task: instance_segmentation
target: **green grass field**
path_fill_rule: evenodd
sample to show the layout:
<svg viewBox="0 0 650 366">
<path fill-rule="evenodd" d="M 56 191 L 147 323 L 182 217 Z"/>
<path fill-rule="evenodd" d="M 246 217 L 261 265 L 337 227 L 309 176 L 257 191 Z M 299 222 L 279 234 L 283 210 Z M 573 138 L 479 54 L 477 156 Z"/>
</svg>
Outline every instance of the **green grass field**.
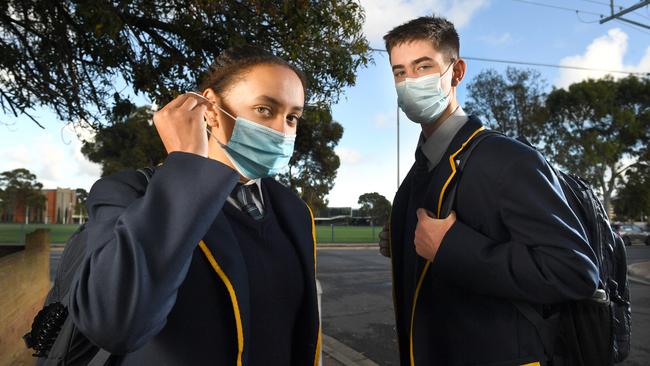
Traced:
<svg viewBox="0 0 650 366">
<path fill-rule="evenodd" d="M 332 239 L 332 230 L 331 226 L 317 226 L 317 243 L 376 243 L 378 234 L 381 228 L 377 227 L 374 228 L 374 235 L 372 227 L 362 226 L 334 226 L 334 236 Z M 71 225 L 53 224 L 31 224 L 24 227 L 23 231 L 22 224 L 0 224 L 0 243 L 23 243 L 23 237 L 25 233 L 29 233 L 39 228 L 49 228 L 52 243 L 65 243 L 69 237 L 79 226 L 75 224 Z"/>
<path fill-rule="evenodd" d="M 332 240 L 332 226 L 317 226 L 317 243 L 374 243 L 378 242 L 378 235 L 381 230 L 381 227 L 375 227 L 373 232 L 373 228 L 368 226 L 334 226 L 334 236 Z"/>
<path fill-rule="evenodd" d="M 62 243 L 66 242 L 70 235 L 80 226 L 76 224 L 65 225 L 61 224 L 31 224 L 24 226 L 20 224 L 4 224 L 4 223 L 0 225 L 0 243 L 23 243 L 25 233 L 29 233 L 37 229 L 42 228 L 50 229 L 50 237 L 52 243 Z"/>
</svg>

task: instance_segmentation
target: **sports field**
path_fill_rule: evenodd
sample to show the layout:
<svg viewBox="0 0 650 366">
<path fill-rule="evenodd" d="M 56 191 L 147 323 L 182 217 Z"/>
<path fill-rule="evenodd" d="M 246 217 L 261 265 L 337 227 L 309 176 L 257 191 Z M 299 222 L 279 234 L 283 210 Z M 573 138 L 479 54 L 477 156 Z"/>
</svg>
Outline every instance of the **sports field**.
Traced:
<svg viewBox="0 0 650 366">
<path fill-rule="evenodd" d="M 378 235 L 381 230 L 380 226 L 378 227 L 362 226 L 333 226 L 333 230 L 331 226 L 317 226 L 317 243 L 378 243 Z"/>
<path fill-rule="evenodd" d="M 381 229 L 378 227 L 373 228 L 368 226 L 334 226 L 333 231 L 331 226 L 317 226 L 317 242 L 322 243 L 376 243 L 378 234 Z M 64 243 L 71 234 L 78 228 L 77 224 L 68 225 L 58 224 L 30 224 L 24 226 L 20 224 L 0 224 L 0 243 L 23 243 L 25 234 L 33 231 L 39 228 L 46 228 L 50 229 L 50 236 L 53 243 Z"/>
<path fill-rule="evenodd" d="M 50 229 L 50 238 L 52 243 L 65 243 L 68 237 L 77 229 L 79 225 L 75 224 L 66 225 L 62 224 L 31 224 L 27 225 L 17 224 L 4 224 L 0 224 L 0 243 L 24 243 L 24 235 L 40 228 L 45 228 Z"/>
</svg>

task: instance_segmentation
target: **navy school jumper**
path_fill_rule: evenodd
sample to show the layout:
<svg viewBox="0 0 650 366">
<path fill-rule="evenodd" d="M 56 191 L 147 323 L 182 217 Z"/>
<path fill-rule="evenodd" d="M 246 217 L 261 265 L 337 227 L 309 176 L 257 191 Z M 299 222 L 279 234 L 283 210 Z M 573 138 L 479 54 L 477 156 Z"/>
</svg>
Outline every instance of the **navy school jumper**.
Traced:
<svg viewBox="0 0 650 366">
<path fill-rule="evenodd" d="M 80 331 L 95 344 L 119 356 L 113 363 L 127 365 L 151 362 L 168 365 L 249 365 L 249 351 L 251 323 L 249 281 L 245 262 L 237 239 L 222 209 L 239 176 L 234 170 L 214 160 L 187 153 L 173 152 L 157 170 L 147 187 L 142 176 L 134 171 L 121 172 L 101 179 L 91 189 L 87 203 L 89 215 L 87 252 L 70 292 L 70 313 Z M 264 178 L 263 185 L 278 222 L 298 255 L 305 283 L 303 302 L 296 316 L 291 359 L 293 365 L 318 365 L 321 339 L 315 280 L 315 241 L 313 217 L 309 208 L 290 190 L 272 179 Z"/>
<path fill-rule="evenodd" d="M 533 326 L 518 311 L 511 301 L 525 301 L 537 306 L 587 298 L 596 290 L 598 278 L 595 256 L 588 243 L 580 221 L 569 206 L 556 177 L 541 155 L 533 149 L 515 140 L 501 136 L 494 136 L 485 140 L 475 149 L 460 178 L 454 209 L 458 220 L 446 234 L 433 262 L 427 261 L 416 254 L 413 242 L 417 208 L 424 208 L 438 214 L 448 188 L 458 180 L 454 159 L 459 157 L 466 143 L 478 135 L 484 127 L 477 118 L 471 117 L 454 138 L 444 157 L 431 173 L 430 182 L 422 192 L 413 192 L 412 182 L 415 168 L 405 178 L 394 199 L 390 225 L 390 241 L 396 326 L 402 365 L 483 365 L 498 366 L 546 363 L 543 346 Z"/>
</svg>

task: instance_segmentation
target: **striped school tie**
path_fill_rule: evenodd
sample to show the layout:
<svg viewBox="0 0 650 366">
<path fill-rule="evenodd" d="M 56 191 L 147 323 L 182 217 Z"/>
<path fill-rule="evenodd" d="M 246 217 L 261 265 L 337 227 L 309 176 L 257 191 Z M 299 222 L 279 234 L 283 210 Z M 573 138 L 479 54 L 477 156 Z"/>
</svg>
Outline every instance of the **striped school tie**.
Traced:
<svg viewBox="0 0 650 366">
<path fill-rule="evenodd" d="M 245 184 L 238 183 L 231 195 L 236 201 L 240 204 L 242 211 L 246 213 L 256 220 L 259 220 L 263 218 L 263 216 L 253 199 L 253 194 L 258 194 L 258 189 L 257 184 L 243 185 Z"/>
</svg>

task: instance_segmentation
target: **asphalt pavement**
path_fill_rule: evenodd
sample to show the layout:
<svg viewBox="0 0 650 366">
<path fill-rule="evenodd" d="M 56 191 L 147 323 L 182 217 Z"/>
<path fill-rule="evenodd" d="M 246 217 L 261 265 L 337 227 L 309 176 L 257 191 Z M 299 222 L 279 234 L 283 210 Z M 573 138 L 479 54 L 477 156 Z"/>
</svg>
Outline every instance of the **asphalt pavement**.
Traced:
<svg viewBox="0 0 650 366">
<path fill-rule="evenodd" d="M 392 285 L 389 259 L 381 256 L 376 248 L 347 250 L 335 249 L 318 250 L 318 277 L 323 290 L 322 299 L 322 332 L 336 339 L 380 365 L 398 365 L 397 340 L 395 334 L 392 298 Z"/>
<path fill-rule="evenodd" d="M 398 365 L 397 344 L 394 327 L 394 315 L 392 301 L 392 286 L 389 260 L 380 255 L 376 247 L 337 246 L 318 250 L 318 277 L 323 290 L 322 303 L 324 343 L 323 366 L 382 365 Z M 620 365 L 629 366 L 650 366 L 650 278 L 637 278 L 630 285 L 632 301 L 632 347 L 629 358 Z M 628 248 L 628 264 L 650 270 L 650 247 L 637 245 Z M 62 249 L 54 247 L 51 256 L 51 274 L 53 279 Z"/>
<path fill-rule="evenodd" d="M 322 300 L 323 332 L 341 343 L 363 355 L 378 365 L 398 365 L 397 344 L 394 329 L 394 316 L 392 302 L 390 263 L 388 259 L 381 256 L 376 248 L 367 248 L 352 250 L 326 248 L 318 251 L 318 275 L 323 291 Z M 638 282 L 630 282 L 632 302 L 632 343 L 630 355 L 622 365 L 627 366 L 650 366 L 650 285 Z M 628 248 L 628 264 L 643 264 L 650 267 L 650 247 L 637 245 Z M 650 284 L 650 277 L 646 279 Z"/>
</svg>

